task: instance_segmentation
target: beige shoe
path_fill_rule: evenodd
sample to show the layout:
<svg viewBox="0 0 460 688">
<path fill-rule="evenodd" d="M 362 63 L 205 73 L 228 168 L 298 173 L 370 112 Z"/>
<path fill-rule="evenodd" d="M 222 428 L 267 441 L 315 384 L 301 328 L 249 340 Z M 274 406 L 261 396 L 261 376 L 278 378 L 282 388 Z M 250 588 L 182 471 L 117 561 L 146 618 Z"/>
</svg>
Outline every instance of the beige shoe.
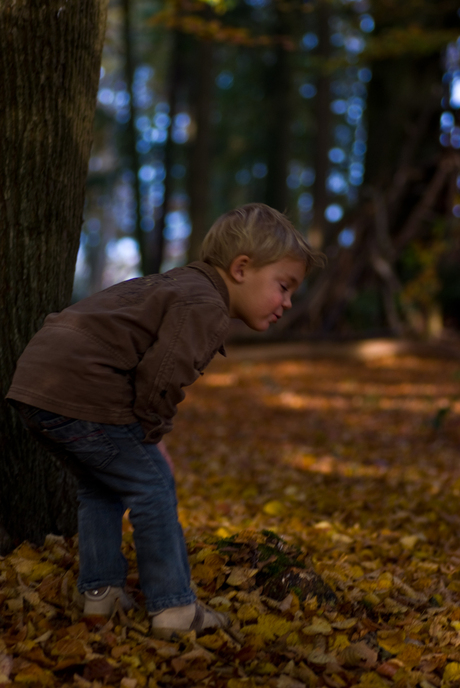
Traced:
<svg viewBox="0 0 460 688">
<path fill-rule="evenodd" d="M 231 623 L 229 617 L 225 614 L 217 612 L 196 601 L 195 603 L 179 607 L 173 607 L 151 615 L 152 617 L 151 626 L 154 637 L 170 640 L 186 632 L 195 631 L 197 636 L 211 633 L 220 628 L 225 629 L 229 627 Z"/>
<path fill-rule="evenodd" d="M 134 602 L 125 592 L 122 587 L 107 586 L 102 588 L 86 591 L 84 593 L 84 615 L 92 615 L 111 616 L 115 609 L 117 599 L 125 612 L 134 607 Z"/>
</svg>

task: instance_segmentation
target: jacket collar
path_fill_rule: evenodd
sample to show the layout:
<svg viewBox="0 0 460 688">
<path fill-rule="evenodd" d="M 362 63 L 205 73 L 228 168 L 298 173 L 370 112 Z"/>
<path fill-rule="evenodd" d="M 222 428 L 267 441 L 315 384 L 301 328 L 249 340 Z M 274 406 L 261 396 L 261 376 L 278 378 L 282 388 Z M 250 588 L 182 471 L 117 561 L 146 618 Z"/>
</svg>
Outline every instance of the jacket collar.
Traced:
<svg viewBox="0 0 460 688">
<path fill-rule="evenodd" d="M 201 271 L 212 283 L 221 296 L 228 310 L 229 310 L 230 305 L 228 289 L 223 279 L 216 269 L 207 263 L 200 261 L 195 261 L 187 265 L 187 267 Z M 223 343 L 218 350 L 222 355 L 226 357 L 226 351 Z"/>
<path fill-rule="evenodd" d="M 195 269 L 205 274 L 212 283 L 222 297 L 228 309 L 230 305 L 228 289 L 223 279 L 216 269 L 207 263 L 200 261 L 195 261 L 186 266 Z"/>
</svg>

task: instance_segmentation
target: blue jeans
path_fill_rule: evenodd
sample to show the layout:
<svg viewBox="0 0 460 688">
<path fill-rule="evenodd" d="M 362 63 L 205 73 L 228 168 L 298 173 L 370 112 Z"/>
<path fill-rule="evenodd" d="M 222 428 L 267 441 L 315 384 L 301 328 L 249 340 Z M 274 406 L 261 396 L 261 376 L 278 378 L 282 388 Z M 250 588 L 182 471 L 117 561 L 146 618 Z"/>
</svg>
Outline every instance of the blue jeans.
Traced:
<svg viewBox="0 0 460 688">
<path fill-rule="evenodd" d="M 140 584 L 146 599 L 147 610 L 151 612 L 192 603 L 197 598 L 190 588 L 190 574 L 184 537 L 177 515 L 177 502 L 173 477 L 169 467 L 156 445 L 143 443 L 144 433 L 140 424 L 114 425 L 72 419 L 33 407 L 16 403 L 16 407 L 28 429 L 49 450 L 60 458 L 78 478 L 78 516 L 80 571 L 78 586 L 80 592 L 106 586 L 124 586 L 127 572 L 127 563 L 121 552 L 122 517 L 126 509 L 130 509 L 129 517 L 133 526 Z"/>
</svg>

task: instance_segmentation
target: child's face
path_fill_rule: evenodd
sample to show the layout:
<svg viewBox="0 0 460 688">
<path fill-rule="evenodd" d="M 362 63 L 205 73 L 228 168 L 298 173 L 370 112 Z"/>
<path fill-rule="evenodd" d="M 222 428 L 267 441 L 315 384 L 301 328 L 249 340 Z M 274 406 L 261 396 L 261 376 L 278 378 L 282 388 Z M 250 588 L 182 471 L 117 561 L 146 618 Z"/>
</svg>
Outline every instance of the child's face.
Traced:
<svg viewBox="0 0 460 688">
<path fill-rule="evenodd" d="M 244 256 L 240 256 L 232 267 L 237 270 L 235 274 L 238 284 L 237 288 L 232 290 L 230 297 L 231 303 L 231 316 L 242 319 L 250 328 L 259 331 L 265 331 L 283 315 L 284 310 L 291 308 L 291 297 L 294 291 L 299 287 L 305 276 L 305 264 L 301 261 L 289 258 L 285 258 L 274 263 L 258 268 L 253 267 L 251 261 Z M 248 262 L 238 264 L 238 259 L 246 258 Z"/>
</svg>

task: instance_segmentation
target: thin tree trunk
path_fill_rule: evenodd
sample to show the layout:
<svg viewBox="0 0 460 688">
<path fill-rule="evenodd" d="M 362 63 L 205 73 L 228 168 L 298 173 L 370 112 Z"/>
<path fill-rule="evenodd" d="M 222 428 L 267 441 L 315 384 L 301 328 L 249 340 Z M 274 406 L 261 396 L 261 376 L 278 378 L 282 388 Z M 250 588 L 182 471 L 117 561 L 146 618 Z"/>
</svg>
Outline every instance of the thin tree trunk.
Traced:
<svg viewBox="0 0 460 688">
<path fill-rule="evenodd" d="M 289 153 L 291 115 L 290 90 L 290 67 L 288 55 L 282 44 L 278 42 L 275 53 L 276 60 L 267 73 L 267 104 L 266 113 L 269 124 L 267 134 L 267 153 L 268 171 L 266 189 L 266 200 L 267 204 L 283 213 L 288 210 L 288 189 L 287 184 Z M 275 31 L 275 36 L 281 40 L 283 36 L 289 33 L 286 15 L 277 7 L 277 17 Z"/>
<path fill-rule="evenodd" d="M 164 241 L 164 233 L 166 216 L 170 208 L 172 189 L 173 188 L 171 170 L 173 164 L 174 152 L 174 143 L 172 137 L 174 119 L 177 113 L 177 101 L 178 91 L 181 85 L 183 66 L 182 46 L 183 34 L 174 29 L 172 33 L 171 56 L 168 84 L 168 94 L 167 101 L 169 105 L 169 109 L 170 123 L 168 129 L 168 136 L 164 150 L 164 166 L 165 170 L 164 193 L 164 199 L 161 211 L 161 215 L 155 223 L 155 239 L 153 249 L 150 257 L 149 272 L 159 273 L 163 257 Z"/>
<path fill-rule="evenodd" d="M 1 345 L 0 374 L 2 412 L 0 416 L 0 511 L 1 551 L 26 539 L 39 543 L 48 532 L 74 533 L 76 529 L 74 482 L 53 458 L 37 447 L 22 428 L 14 412 L 3 400 L 12 378 L 16 361 L 49 312 L 62 310 L 70 301 L 82 219 L 86 176 L 92 138 L 94 116 L 108 0 L 3 0 L 0 6 L 0 122 L 2 134 L 0 138 L 0 216 L 3 222 L 0 237 L 0 298 L 2 304 L 0 330 Z"/>
<path fill-rule="evenodd" d="M 142 274 L 145 275 L 149 273 L 149 260 L 146 235 L 141 228 L 141 203 L 142 201 L 139 176 L 140 160 L 136 145 L 137 145 L 137 137 L 135 123 L 135 110 L 133 92 L 133 85 L 135 65 L 133 53 L 133 47 L 131 21 L 130 0 L 122 0 L 123 18 L 123 33 L 125 53 L 125 75 L 127 86 L 127 90 L 130 97 L 130 115 L 127 125 L 127 135 L 128 153 L 130 158 L 129 163 L 134 176 L 133 183 L 134 195 L 136 206 L 134 235 L 138 243 L 140 255 L 140 266 Z"/>
<path fill-rule="evenodd" d="M 213 61 L 214 44 L 210 41 L 198 40 L 197 45 L 197 71 L 198 79 L 195 96 L 191 99 L 195 110 L 196 136 L 191 149 L 189 172 L 190 215 L 192 227 L 189 250 L 189 260 L 197 260 L 204 236 L 209 228 L 208 216 L 209 204 L 209 189 L 211 154 L 211 127 L 210 114 L 212 97 L 213 75 L 212 65 Z"/>
<path fill-rule="evenodd" d="M 327 224 L 324 213 L 328 202 L 326 182 L 329 165 L 328 154 L 331 139 L 330 86 L 330 76 L 322 70 L 318 76 L 315 115 L 316 126 L 315 149 L 315 179 L 313 191 L 314 195 L 314 212 L 312 224 L 307 238 L 314 249 L 321 249 L 324 243 Z M 318 5 L 318 36 L 319 40 L 318 55 L 324 64 L 330 56 L 331 51 L 330 44 L 330 33 L 329 24 L 330 12 L 329 3 L 325 0 L 321 0 Z"/>
</svg>

